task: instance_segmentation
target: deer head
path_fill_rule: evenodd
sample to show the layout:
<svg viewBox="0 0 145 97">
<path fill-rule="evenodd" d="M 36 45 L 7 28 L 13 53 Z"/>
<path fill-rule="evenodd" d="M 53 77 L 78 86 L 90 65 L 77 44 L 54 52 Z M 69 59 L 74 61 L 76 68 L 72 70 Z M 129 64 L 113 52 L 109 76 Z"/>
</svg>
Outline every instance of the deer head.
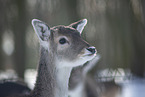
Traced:
<svg viewBox="0 0 145 97">
<path fill-rule="evenodd" d="M 32 22 L 32 24 L 37 35 L 39 39 L 41 47 L 45 48 L 45 50 L 47 50 L 49 54 L 54 56 L 55 62 L 57 63 L 57 67 L 65 67 L 63 66 L 69 67 L 73 67 L 81 65 L 90 60 L 94 58 L 96 54 L 96 50 L 95 47 L 91 46 L 85 41 L 81 38 L 81 34 L 84 27 L 87 23 L 87 19 L 84 19 L 77 22 L 73 23 L 68 26 L 56 26 L 51 28 L 45 23 L 39 20 L 35 19 L 33 19 Z"/>
</svg>

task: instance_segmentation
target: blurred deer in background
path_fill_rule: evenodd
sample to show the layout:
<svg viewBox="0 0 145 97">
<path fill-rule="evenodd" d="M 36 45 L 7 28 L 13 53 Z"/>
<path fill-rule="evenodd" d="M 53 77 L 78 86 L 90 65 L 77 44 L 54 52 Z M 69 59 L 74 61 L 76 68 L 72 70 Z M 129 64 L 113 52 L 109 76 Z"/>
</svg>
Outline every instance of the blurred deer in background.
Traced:
<svg viewBox="0 0 145 97">
<path fill-rule="evenodd" d="M 15 95 L 12 97 L 68 97 L 68 84 L 71 71 L 73 67 L 80 66 L 87 62 L 88 61 L 92 60 L 96 55 L 96 51 L 95 47 L 91 46 L 85 41 L 81 38 L 81 33 L 84 27 L 87 23 L 86 19 L 81 20 L 72 24 L 68 26 L 56 26 L 51 28 L 45 23 L 39 20 L 33 18 L 32 23 L 32 24 L 40 42 L 40 58 L 39 62 L 38 73 L 36 81 L 34 88 L 30 94 L 23 94 Z"/>
<path fill-rule="evenodd" d="M 100 91 L 96 89 L 97 86 L 95 81 L 90 77 L 88 76 L 88 72 L 97 64 L 100 58 L 100 55 L 97 55 L 94 59 L 87 63 L 83 66 L 81 66 L 73 68 L 69 81 L 69 93 L 70 97 L 98 97 L 98 93 Z M 86 92 L 86 89 L 90 91 L 90 92 L 89 94 L 87 90 Z M 90 89 L 87 89 L 88 88 Z"/>
<path fill-rule="evenodd" d="M 112 81 L 101 82 L 97 82 L 97 80 L 96 80 L 91 76 L 87 73 L 98 63 L 98 62 L 100 58 L 100 55 L 96 54 L 98 55 L 92 60 L 85 64 L 85 65 L 73 68 L 69 81 L 69 96 L 72 97 L 118 97 L 119 93 L 120 93 L 121 87 L 115 83 L 115 82 L 111 80 Z"/>
</svg>

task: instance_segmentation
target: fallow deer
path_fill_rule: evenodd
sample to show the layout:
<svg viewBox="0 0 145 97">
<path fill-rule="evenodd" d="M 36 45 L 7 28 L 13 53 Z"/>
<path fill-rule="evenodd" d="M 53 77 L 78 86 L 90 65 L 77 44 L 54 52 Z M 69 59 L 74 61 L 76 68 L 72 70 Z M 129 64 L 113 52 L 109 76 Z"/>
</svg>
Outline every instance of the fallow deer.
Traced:
<svg viewBox="0 0 145 97">
<path fill-rule="evenodd" d="M 16 97 L 68 97 L 68 84 L 71 71 L 73 67 L 81 66 L 82 65 L 88 61 L 92 60 L 96 55 L 96 51 L 95 47 L 91 46 L 85 41 L 81 38 L 81 33 L 87 23 L 86 19 L 81 20 L 72 24 L 68 26 L 63 26 L 63 25 L 50 28 L 47 24 L 39 20 L 33 18 L 32 23 L 32 24 L 40 42 L 40 57 L 38 69 L 38 73 L 35 86 L 31 93 L 28 95 L 23 95 L 13 96 Z"/>
</svg>

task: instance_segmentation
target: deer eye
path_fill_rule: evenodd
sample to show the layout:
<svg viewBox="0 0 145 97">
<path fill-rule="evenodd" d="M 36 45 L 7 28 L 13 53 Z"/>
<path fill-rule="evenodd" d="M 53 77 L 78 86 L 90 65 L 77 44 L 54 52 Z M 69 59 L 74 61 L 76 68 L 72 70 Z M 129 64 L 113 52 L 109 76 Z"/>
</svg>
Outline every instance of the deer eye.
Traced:
<svg viewBox="0 0 145 97">
<path fill-rule="evenodd" d="M 61 38 L 59 41 L 60 44 L 64 44 L 68 41 L 64 38 Z"/>
</svg>

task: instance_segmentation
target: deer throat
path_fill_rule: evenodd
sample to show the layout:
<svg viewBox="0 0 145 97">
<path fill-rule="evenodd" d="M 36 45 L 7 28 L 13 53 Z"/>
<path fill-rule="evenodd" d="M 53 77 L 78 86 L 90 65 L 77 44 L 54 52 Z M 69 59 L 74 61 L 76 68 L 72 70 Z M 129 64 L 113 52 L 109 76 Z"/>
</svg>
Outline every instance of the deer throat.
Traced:
<svg viewBox="0 0 145 97">
<path fill-rule="evenodd" d="M 57 71 L 55 72 L 56 74 L 56 85 L 57 83 L 55 90 L 55 97 L 68 97 L 68 89 L 69 79 L 72 68 L 70 67 L 63 67 L 55 70 Z"/>
<path fill-rule="evenodd" d="M 63 67 L 59 68 L 56 66 L 60 63 L 56 63 L 52 55 L 49 55 L 47 51 L 43 50 L 41 50 L 41 54 L 39 63 L 38 72 L 36 83 L 34 89 L 34 94 L 41 95 L 38 97 L 68 97 L 68 84 L 70 75 L 72 68 L 73 67 Z"/>
</svg>

